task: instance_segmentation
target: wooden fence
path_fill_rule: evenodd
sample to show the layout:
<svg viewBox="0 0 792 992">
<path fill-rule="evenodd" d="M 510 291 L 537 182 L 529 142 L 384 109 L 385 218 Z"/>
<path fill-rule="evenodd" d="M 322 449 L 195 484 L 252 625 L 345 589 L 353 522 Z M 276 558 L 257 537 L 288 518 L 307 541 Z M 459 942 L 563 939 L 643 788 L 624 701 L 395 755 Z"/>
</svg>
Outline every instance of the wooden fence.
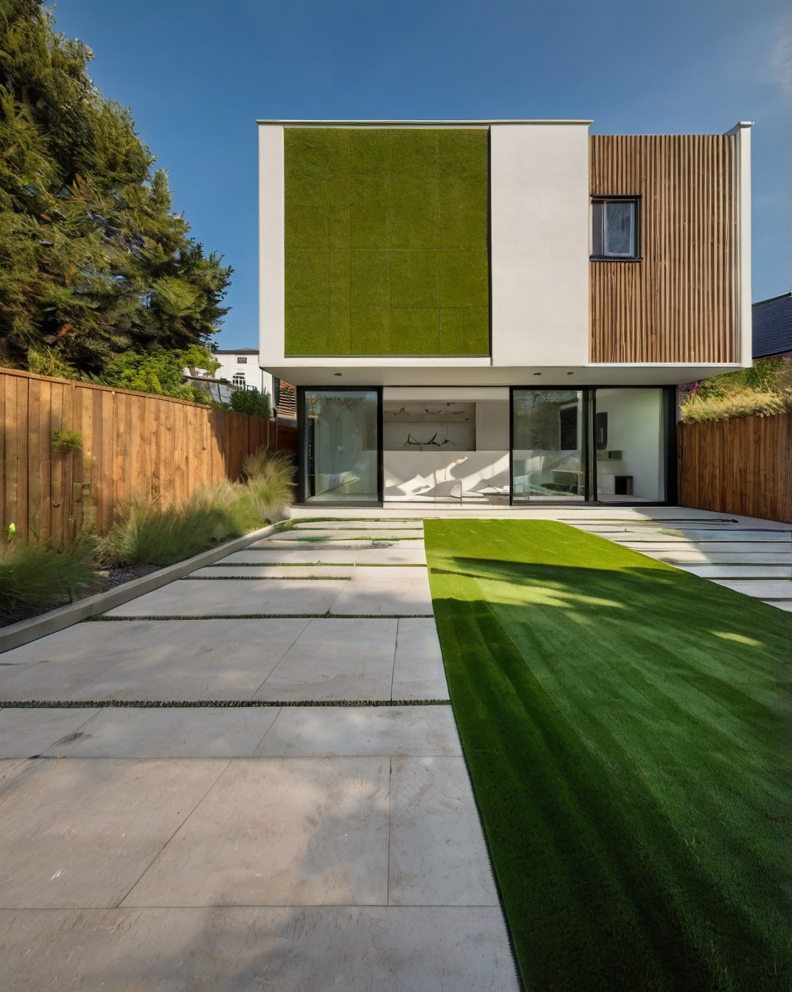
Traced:
<svg viewBox="0 0 792 992">
<path fill-rule="evenodd" d="M 4 531 L 14 522 L 18 539 L 49 539 L 59 548 L 69 543 L 82 528 L 93 527 L 99 534 L 108 532 L 118 508 L 132 497 L 148 498 L 167 505 L 185 498 L 202 483 L 239 478 L 243 457 L 263 445 L 295 452 L 297 429 L 263 419 L 175 399 L 2 369 L 0 373 L 0 413 L 4 417 L 0 444 L 0 495 Z M 61 452 L 52 443 L 55 430 L 76 431 L 81 435 L 81 449 Z"/>
<path fill-rule="evenodd" d="M 679 468 L 679 504 L 685 506 L 792 523 L 792 414 L 787 413 L 773 416 L 737 418 L 715 422 L 680 424 L 678 436 Z"/>
</svg>

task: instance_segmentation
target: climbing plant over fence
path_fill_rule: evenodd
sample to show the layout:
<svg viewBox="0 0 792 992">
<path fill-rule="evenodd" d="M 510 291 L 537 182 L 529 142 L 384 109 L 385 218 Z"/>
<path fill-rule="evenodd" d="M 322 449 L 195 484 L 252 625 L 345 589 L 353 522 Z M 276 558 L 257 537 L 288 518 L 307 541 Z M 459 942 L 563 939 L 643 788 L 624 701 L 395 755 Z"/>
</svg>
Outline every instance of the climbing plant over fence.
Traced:
<svg viewBox="0 0 792 992">
<path fill-rule="evenodd" d="M 236 480 L 241 474 L 243 457 L 262 446 L 296 452 L 296 429 L 261 418 L 159 396 L 36 375 L 4 368 L 0 372 L 0 415 L 4 421 L 0 442 L 0 501 L 3 532 L 13 523 L 16 527 L 16 540 L 49 540 L 60 548 L 71 542 L 80 530 L 90 526 L 102 535 L 111 528 L 116 510 L 131 498 L 149 498 L 165 505 L 181 501 L 200 485 L 225 478 Z"/>
</svg>

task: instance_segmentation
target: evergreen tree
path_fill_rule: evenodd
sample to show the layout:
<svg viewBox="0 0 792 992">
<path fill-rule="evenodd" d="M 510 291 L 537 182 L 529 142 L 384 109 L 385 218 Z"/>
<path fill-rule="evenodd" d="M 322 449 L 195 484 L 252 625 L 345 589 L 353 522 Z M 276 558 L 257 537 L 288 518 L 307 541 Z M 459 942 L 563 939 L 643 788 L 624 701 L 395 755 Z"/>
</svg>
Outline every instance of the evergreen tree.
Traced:
<svg viewBox="0 0 792 992">
<path fill-rule="evenodd" d="M 121 353 L 148 354 L 208 343 L 228 309 L 222 306 L 231 271 L 215 253 L 205 255 L 182 216 L 174 215 L 166 172 L 154 169 L 154 156 L 136 133 L 130 111 L 101 95 L 86 72 L 93 53 L 81 42 L 56 33 L 52 13 L 37 0 L 0 0 L 0 363 L 59 375 L 102 377 L 103 370 Z"/>
</svg>

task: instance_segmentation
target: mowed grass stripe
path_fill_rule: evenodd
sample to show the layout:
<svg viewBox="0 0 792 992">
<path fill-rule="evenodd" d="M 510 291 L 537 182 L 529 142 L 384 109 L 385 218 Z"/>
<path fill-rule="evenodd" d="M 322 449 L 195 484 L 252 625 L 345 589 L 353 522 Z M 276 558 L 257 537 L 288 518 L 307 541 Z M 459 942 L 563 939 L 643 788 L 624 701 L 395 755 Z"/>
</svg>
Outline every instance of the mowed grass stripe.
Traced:
<svg viewBox="0 0 792 992">
<path fill-rule="evenodd" d="M 430 583 L 452 701 L 524 982 L 529 990 L 652 992 L 780 992 L 791 987 L 789 923 L 792 918 L 790 747 L 792 732 L 790 693 L 792 615 L 564 524 L 542 521 L 440 520 L 424 522 Z"/>
</svg>

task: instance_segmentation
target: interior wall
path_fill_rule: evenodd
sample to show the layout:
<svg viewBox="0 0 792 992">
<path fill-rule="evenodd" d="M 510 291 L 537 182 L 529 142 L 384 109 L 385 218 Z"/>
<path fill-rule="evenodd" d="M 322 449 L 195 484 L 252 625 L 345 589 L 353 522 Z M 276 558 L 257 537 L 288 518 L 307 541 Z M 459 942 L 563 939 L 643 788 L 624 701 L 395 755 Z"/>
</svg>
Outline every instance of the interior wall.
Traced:
<svg viewBox="0 0 792 992">
<path fill-rule="evenodd" d="M 599 494 L 609 495 L 614 493 L 614 476 L 633 476 L 633 496 L 643 499 L 660 500 L 665 499 L 662 417 L 662 389 L 598 389 L 596 393 L 596 412 L 608 412 L 608 425 L 607 450 L 623 452 L 622 460 L 603 459 L 601 451 L 597 452 L 597 486 Z"/>
<path fill-rule="evenodd" d="M 383 450 L 384 494 L 386 499 L 459 497 L 462 493 L 490 493 L 509 485 L 509 392 L 507 388 L 397 388 L 383 390 L 383 402 L 424 402 L 428 405 L 441 402 L 475 403 L 475 450 L 468 451 L 426 450 Z"/>
</svg>

